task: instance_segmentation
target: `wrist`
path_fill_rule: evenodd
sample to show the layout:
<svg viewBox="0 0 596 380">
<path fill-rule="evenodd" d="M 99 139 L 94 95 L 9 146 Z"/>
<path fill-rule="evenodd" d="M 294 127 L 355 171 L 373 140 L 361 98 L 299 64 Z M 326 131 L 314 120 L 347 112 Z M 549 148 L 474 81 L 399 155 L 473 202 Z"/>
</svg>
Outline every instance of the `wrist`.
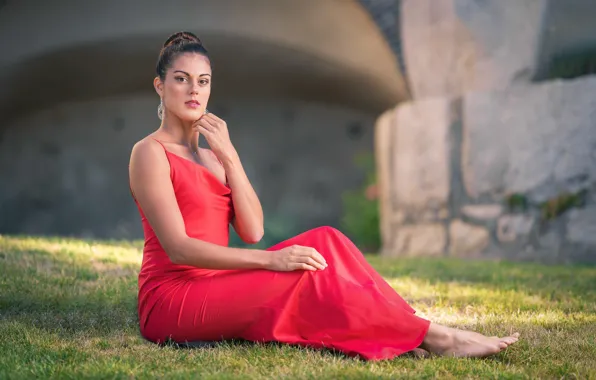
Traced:
<svg viewBox="0 0 596 380">
<path fill-rule="evenodd" d="M 223 165 L 226 170 L 230 169 L 238 165 L 239 160 L 239 156 L 236 151 L 232 148 L 223 156 L 221 160 Z"/>
<path fill-rule="evenodd" d="M 261 250 L 253 250 L 255 259 L 255 263 L 258 269 L 268 269 L 271 267 L 271 263 L 273 258 L 273 254 L 271 251 Z"/>
</svg>

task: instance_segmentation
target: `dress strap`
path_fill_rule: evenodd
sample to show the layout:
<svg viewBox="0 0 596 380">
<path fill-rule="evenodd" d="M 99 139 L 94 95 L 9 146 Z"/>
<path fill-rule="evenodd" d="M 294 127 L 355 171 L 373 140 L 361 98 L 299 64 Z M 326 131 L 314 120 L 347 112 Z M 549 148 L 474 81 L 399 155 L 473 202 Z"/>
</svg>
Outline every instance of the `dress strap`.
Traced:
<svg viewBox="0 0 596 380">
<path fill-rule="evenodd" d="M 169 153 L 170 153 L 166 148 L 164 144 L 159 140 L 155 138 L 151 137 L 151 139 L 155 140 L 157 142 L 161 145 L 164 150 L 164 152 L 166 156 L 166 158 L 170 167 L 170 174 L 172 169 L 171 170 L 172 165 L 170 159 Z"/>
<path fill-rule="evenodd" d="M 161 141 L 157 139 L 152 137 L 152 139 L 159 143 L 162 147 L 163 149 L 167 151 L 167 150 L 164 145 Z"/>
</svg>

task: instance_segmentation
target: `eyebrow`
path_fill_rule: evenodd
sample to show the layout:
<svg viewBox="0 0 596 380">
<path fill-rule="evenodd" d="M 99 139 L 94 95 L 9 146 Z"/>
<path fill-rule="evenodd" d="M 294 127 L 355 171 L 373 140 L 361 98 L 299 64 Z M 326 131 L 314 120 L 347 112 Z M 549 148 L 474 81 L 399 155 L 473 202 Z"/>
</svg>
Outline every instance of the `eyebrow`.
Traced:
<svg viewBox="0 0 596 380">
<path fill-rule="evenodd" d="M 188 76 L 190 76 L 190 74 L 184 71 L 180 70 L 175 70 L 174 73 L 179 72 L 184 74 Z M 204 76 L 211 76 L 211 75 L 207 73 L 202 73 L 204 74 L 199 75 L 199 77 Z"/>
</svg>

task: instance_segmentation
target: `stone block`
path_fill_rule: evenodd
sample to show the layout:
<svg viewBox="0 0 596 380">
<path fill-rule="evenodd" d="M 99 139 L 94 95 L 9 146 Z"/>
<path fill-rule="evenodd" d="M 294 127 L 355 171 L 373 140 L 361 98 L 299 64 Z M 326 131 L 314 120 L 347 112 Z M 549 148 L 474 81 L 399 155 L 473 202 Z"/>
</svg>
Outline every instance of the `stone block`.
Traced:
<svg viewBox="0 0 596 380">
<path fill-rule="evenodd" d="M 538 243 L 541 248 L 550 252 L 552 256 L 556 256 L 558 253 L 562 244 L 562 236 L 555 231 L 549 231 L 543 234 L 538 237 Z"/>
<path fill-rule="evenodd" d="M 425 211 L 416 213 L 416 214 L 411 216 L 411 219 L 416 221 L 433 222 L 443 220 L 447 218 L 449 214 L 447 208 L 431 208 Z"/>
<path fill-rule="evenodd" d="M 393 172 L 390 186 L 395 198 L 395 204 L 409 210 L 419 210 L 434 209 L 438 211 L 446 205 L 449 193 L 449 131 L 452 120 L 451 109 L 451 102 L 446 99 L 430 99 L 404 104 L 398 106 L 395 122 L 393 138 L 393 155 L 392 160 Z"/>
<path fill-rule="evenodd" d="M 402 46 L 410 84 L 415 99 L 439 96 L 451 97 L 460 95 L 468 91 L 473 91 L 506 88 L 518 82 L 529 83 L 536 70 L 536 56 L 541 46 L 542 26 L 544 22 L 544 11 L 550 0 L 498 1 L 456 0 L 402 0 L 401 13 L 401 26 Z"/>
<path fill-rule="evenodd" d="M 505 92 L 472 93 L 465 96 L 463 115 L 462 172 L 466 190 L 470 196 L 502 196 L 509 193 L 522 193 L 535 202 L 542 202 L 563 192 L 573 192 L 596 181 L 596 134 L 593 129 L 596 118 L 596 77 L 585 77 L 571 81 L 560 81 L 522 87 L 512 88 Z"/>
<path fill-rule="evenodd" d="M 450 244 L 449 251 L 450 255 L 457 257 L 476 257 L 480 256 L 483 250 L 488 246 L 490 238 L 488 230 L 486 228 L 465 223 L 460 220 L 455 220 L 450 223 L 449 229 L 450 239 Z"/>
<path fill-rule="evenodd" d="M 444 227 L 440 224 L 420 224 L 399 227 L 395 232 L 395 243 L 393 248 L 391 254 L 396 255 L 409 255 L 432 256 L 442 256 L 444 252 L 446 239 L 446 232 Z"/>
<path fill-rule="evenodd" d="M 592 205 L 584 209 L 575 209 L 570 211 L 569 214 L 566 230 L 566 237 L 569 242 L 574 243 L 592 245 L 596 246 L 596 205 Z"/>
<path fill-rule="evenodd" d="M 510 243 L 525 239 L 530 233 L 534 224 L 534 218 L 531 216 L 523 214 L 507 214 L 509 215 L 504 215 L 498 219 L 497 230 L 497 236 L 500 242 L 506 243 Z"/>
<path fill-rule="evenodd" d="M 470 218 L 475 219 L 480 221 L 484 221 L 493 220 L 497 218 L 502 214 L 503 210 L 503 206 L 499 204 L 480 204 L 478 205 L 466 205 L 463 207 L 461 209 L 462 214 Z"/>
</svg>

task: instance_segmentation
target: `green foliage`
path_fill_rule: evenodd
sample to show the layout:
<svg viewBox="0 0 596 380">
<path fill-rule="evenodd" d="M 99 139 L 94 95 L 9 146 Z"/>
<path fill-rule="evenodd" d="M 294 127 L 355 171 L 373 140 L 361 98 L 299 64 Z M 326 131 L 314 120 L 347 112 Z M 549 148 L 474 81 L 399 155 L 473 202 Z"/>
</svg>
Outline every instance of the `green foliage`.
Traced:
<svg viewBox="0 0 596 380">
<path fill-rule="evenodd" d="M 548 200 L 540 205 L 542 220 L 551 220 L 556 218 L 568 210 L 574 207 L 582 207 L 585 202 L 585 198 L 587 194 L 587 190 L 583 190 L 576 193 L 563 193 L 556 197 Z"/>
<path fill-rule="evenodd" d="M 368 199 L 366 196 L 366 191 L 369 186 L 376 184 L 376 174 L 374 156 L 373 154 L 364 154 L 356 157 L 355 164 L 366 173 L 366 180 L 361 188 L 354 190 L 348 191 L 342 194 L 343 210 L 343 214 L 341 220 L 341 230 L 362 250 L 368 252 L 378 252 L 381 243 L 380 232 L 379 203 L 378 199 Z"/>
<path fill-rule="evenodd" d="M 518 193 L 514 193 L 505 197 L 505 202 L 509 210 L 513 212 L 516 211 L 524 212 L 528 210 L 529 204 L 527 197 L 523 194 Z"/>
<path fill-rule="evenodd" d="M 541 203 L 531 203 L 527 196 L 519 193 L 515 193 L 505 197 L 505 202 L 510 212 L 525 212 L 532 208 L 538 208 L 540 211 L 542 220 L 547 221 L 555 219 L 563 214 L 571 208 L 584 206 L 588 190 L 584 189 L 574 193 L 564 192 Z"/>
</svg>

